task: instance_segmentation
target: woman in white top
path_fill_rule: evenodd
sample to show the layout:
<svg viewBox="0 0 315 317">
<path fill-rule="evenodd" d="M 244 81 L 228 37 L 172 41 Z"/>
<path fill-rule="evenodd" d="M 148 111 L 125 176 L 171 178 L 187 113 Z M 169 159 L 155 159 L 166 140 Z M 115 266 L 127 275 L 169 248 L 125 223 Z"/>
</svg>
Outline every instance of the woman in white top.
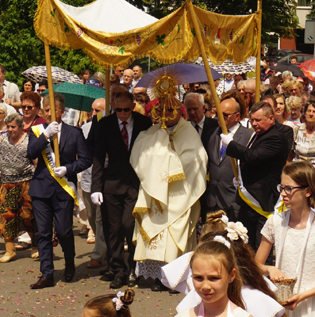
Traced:
<svg viewBox="0 0 315 317">
<path fill-rule="evenodd" d="M 315 263 L 314 259 L 315 249 L 315 230 L 314 217 L 315 191 L 315 169 L 309 162 L 303 161 L 288 164 L 283 169 L 281 180 L 281 184 L 278 185 L 278 189 L 288 210 L 280 214 L 276 213 L 268 219 L 262 231 L 262 241 L 256 255 L 256 259 L 260 265 L 265 274 L 270 276 L 271 280 L 287 278 L 298 278 L 294 288 L 294 295 L 288 300 L 289 304 L 285 308 L 290 311 L 288 317 L 315 317 Z M 268 266 L 264 264 L 273 244 L 275 245 L 276 257 L 276 266 Z"/>
</svg>

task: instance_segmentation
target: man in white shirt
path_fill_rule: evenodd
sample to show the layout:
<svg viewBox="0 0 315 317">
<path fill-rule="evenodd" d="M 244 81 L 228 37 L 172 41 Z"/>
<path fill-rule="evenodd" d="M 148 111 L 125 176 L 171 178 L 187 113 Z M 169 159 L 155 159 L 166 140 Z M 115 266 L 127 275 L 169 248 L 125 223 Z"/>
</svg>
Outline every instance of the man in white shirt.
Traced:
<svg viewBox="0 0 315 317">
<path fill-rule="evenodd" d="M 225 74 L 225 79 L 221 81 L 222 84 L 224 88 L 224 91 L 222 92 L 226 92 L 232 89 L 234 84 L 234 79 L 232 74 Z"/>
<path fill-rule="evenodd" d="M 0 84 L 0 101 L 6 108 L 7 112 L 7 116 L 11 114 L 16 112 L 16 110 L 11 106 L 6 103 L 5 104 L 4 97 L 4 91 L 3 86 L 4 85 Z"/>
<path fill-rule="evenodd" d="M 4 97 L 7 104 L 12 106 L 18 108 L 21 106 L 20 97 L 20 93 L 19 89 L 17 85 L 6 80 L 5 79 L 5 75 L 6 75 L 4 66 L 0 64 L 0 82 L 3 86 Z"/>
</svg>

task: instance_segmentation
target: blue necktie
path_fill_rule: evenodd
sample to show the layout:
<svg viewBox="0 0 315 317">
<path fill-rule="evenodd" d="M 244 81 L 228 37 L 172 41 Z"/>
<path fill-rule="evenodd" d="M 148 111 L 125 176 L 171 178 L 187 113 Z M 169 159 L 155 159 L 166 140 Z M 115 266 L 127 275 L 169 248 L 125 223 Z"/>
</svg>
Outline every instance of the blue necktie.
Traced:
<svg viewBox="0 0 315 317">
<path fill-rule="evenodd" d="M 220 160 L 221 160 L 226 150 L 226 148 L 223 144 L 220 150 Z"/>
</svg>

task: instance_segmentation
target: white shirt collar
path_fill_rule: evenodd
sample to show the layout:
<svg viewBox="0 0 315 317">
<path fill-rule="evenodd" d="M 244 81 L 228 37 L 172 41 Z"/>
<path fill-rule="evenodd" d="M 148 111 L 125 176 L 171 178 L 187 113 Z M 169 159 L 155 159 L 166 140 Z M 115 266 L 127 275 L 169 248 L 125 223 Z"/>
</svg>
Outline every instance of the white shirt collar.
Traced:
<svg viewBox="0 0 315 317">
<path fill-rule="evenodd" d="M 234 135 L 240 126 L 240 123 L 238 123 L 236 124 L 232 127 L 229 129 L 229 132 L 233 133 Z"/>
<path fill-rule="evenodd" d="M 133 117 L 131 113 L 130 117 L 125 121 L 129 124 L 133 123 Z M 121 121 L 117 116 L 119 127 L 121 125 L 123 121 Z"/>
</svg>

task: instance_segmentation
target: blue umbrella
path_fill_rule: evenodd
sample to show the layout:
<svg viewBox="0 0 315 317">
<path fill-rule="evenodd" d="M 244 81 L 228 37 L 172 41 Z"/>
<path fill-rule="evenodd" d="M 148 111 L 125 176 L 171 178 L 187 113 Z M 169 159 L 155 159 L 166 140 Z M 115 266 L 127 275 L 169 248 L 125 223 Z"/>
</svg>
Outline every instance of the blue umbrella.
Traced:
<svg viewBox="0 0 315 317">
<path fill-rule="evenodd" d="M 147 88 L 154 87 L 156 83 L 156 79 L 165 74 L 170 75 L 175 79 L 176 85 L 180 85 L 192 83 L 203 82 L 207 82 L 208 78 L 203 65 L 175 63 L 155 70 L 144 75 L 135 87 L 145 87 Z M 213 69 L 211 69 L 213 80 L 221 79 L 221 75 Z"/>
<path fill-rule="evenodd" d="M 95 99 L 101 98 L 105 98 L 105 90 L 96 86 L 79 84 L 65 82 L 59 85 L 53 85 L 54 92 L 59 92 L 64 96 L 65 100 L 65 106 L 74 109 L 82 111 L 91 111 L 91 106 Z M 49 93 L 49 88 L 40 95 L 44 96 Z"/>
</svg>

